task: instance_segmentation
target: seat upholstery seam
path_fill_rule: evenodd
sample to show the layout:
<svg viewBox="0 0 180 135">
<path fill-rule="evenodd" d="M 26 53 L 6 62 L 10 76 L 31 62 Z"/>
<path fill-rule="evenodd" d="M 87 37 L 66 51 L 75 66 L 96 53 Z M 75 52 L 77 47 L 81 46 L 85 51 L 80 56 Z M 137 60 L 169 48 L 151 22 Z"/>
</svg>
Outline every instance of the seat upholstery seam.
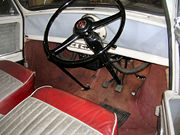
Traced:
<svg viewBox="0 0 180 135">
<path fill-rule="evenodd" d="M 36 127 L 34 126 L 38 126 L 43 120 L 49 116 L 49 114 L 53 112 L 55 110 L 52 109 L 47 113 L 43 116 L 41 118 L 40 115 L 45 112 L 48 108 L 49 107 L 46 107 L 42 109 L 41 112 L 42 113 L 40 113 L 36 116 L 37 117 L 35 118 L 40 117 L 39 119 L 41 119 L 35 124 L 37 125 L 34 125 L 31 129 L 30 134 Z M 35 119 L 27 126 L 27 127 L 32 123 L 33 123 Z M 24 132 L 24 131 L 23 130 L 23 132 Z"/>
<path fill-rule="evenodd" d="M 10 111 L 5 115 L 7 115 L 16 109 L 16 108 L 22 104 L 27 100 L 32 97 L 32 95 L 40 89 L 43 88 L 48 88 L 46 87 L 52 88 L 52 86 L 48 85 L 44 85 L 46 86 L 42 86 L 33 91 L 30 95 L 23 100 Z M 6 117 L 4 117 L 0 120 L 2 120 Z M 36 99 L 37 99 L 37 98 L 36 97 Z"/>
<path fill-rule="evenodd" d="M 63 123 L 66 118 L 67 120 L 67 116 L 65 116 L 60 122 L 56 124 L 56 126 L 51 129 L 48 134 L 52 134 L 52 132 L 56 130 L 58 127 L 59 126 Z M 63 114 L 63 113 L 62 112 L 62 114 Z"/>
<path fill-rule="evenodd" d="M 50 125 L 62 114 L 58 114 L 58 112 L 55 117 L 51 119 L 51 122 L 41 131 L 40 135 L 42 135 L 42 134 L 46 129 L 47 127 L 48 129 L 49 125 Z M 53 108 L 53 111 L 55 111 L 55 108 Z"/>
<path fill-rule="evenodd" d="M 32 72 L 30 76 L 28 78 L 24 83 L 22 81 L 23 85 L 23 86 L 32 78 L 35 73 L 36 72 Z"/>
<path fill-rule="evenodd" d="M 112 135 L 114 135 L 117 124 L 117 116 L 115 112 L 114 114 L 115 118 L 115 122 L 112 130 Z"/>
<path fill-rule="evenodd" d="M 33 71 L 30 76 L 28 78 L 24 83 L 10 74 L 4 71 L 6 73 L 12 77 L 17 80 L 21 83 L 21 86 L 20 86 L 13 91 L 9 93 L 9 95 L 0 100 L 1 101 L 8 97 L 10 95 L 17 91 L 26 85 L 31 78 L 33 77 L 34 73 Z M 1 70 L 1 69 L 0 68 L 0 70 Z M 3 70 L 2 69 L 2 71 L 3 71 Z"/>
<path fill-rule="evenodd" d="M 37 106 L 36 105 L 35 109 L 31 110 L 31 113 L 27 114 L 23 119 L 24 120 L 30 116 L 36 108 L 40 107 L 41 105 L 41 104 Z M 33 120 L 35 118 L 31 119 L 31 122 L 27 125 L 24 127 L 23 128 L 20 132 L 19 134 L 23 134 L 21 133 L 24 132 L 24 131 L 29 125 Z M 32 104 L 30 107 L 29 106 L 27 110 L 26 108 L 26 112 L 31 106 L 32 108 Z M 33 105 L 37 103 L 37 101 L 33 103 Z M 18 126 L 22 123 L 18 123 L 18 125 L 16 126 Z M 13 131 L 12 130 L 10 134 L 12 134 Z M 16 128 L 17 127 L 13 128 L 16 129 Z M 43 111 L 42 109 L 41 111 Z M 37 115 L 36 117 L 38 117 Z M 45 109 L 46 109 L 46 108 L 45 107 Z M 25 112 L 25 111 L 24 110 L 24 112 Z M 18 115 L 18 117 L 19 117 L 19 116 Z"/>
<path fill-rule="evenodd" d="M 42 102 L 48 105 L 49 106 L 50 106 L 56 109 L 67 116 L 71 117 L 71 118 L 76 120 L 80 122 L 81 123 L 82 123 L 91 129 L 99 133 L 99 134 L 103 134 L 101 132 L 96 129 L 95 129 L 89 125 L 84 122 L 80 120 L 65 112 L 55 107 L 54 106 L 42 101 L 41 100 L 34 97 L 30 97 L 40 101 L 41 102 Z"/>
<path fill-rule="evenodd" d="M 5 132 L 12 124 L 12 123 L 16 121 L 20 116 L 16 117 L 15 119 L 12 120 L 14 121 L 10 121 L 12 122 L 8 125 L 9 126 L 5 128 L 5 130 L 4 128 L 2 132 Z M 24 106 L 24 105 L 23 103 L 23 107 L 19 108 L 17 111 L 17 113 L 21 111 Z M 24 110 L 23 109 L 23 113 L 27 111 L 30 107 L 30 106 Z M 33 103 L 34 105 L 37 101 Z M 11 130 L 10 132 L 12 132 Z M 14 114 L 13 113 L 13 115 L 14 115 Z M 12 115 L 12 117 L 13 117 L 13 116 Z M 15 127 L 14 126 L 14 128 L 15 128 Z"/>
</svg>

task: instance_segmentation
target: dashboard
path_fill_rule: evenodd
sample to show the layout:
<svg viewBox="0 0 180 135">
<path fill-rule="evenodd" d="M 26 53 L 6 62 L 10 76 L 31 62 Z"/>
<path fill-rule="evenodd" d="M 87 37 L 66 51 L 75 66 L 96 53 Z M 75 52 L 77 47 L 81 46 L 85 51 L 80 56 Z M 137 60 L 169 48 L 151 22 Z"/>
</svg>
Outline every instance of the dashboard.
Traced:
<svg viewBox="0 0 180 135">
<path fill-rule="evenodd" d="M 168 66 L 168 43 L 167 30 L 164 16 L 153 15 L 141 12 L 133 11 L 126 10 L 126 20 L 125 27 L 120 37 L 116 43 L 117 47 L 116 49 L 110 49 L 109 52 L 112 53 L 125 56 L 144 61 L 157 64 Z M 101 7 L 95 8 L 96 7 L 90 8 L 91 7 L 86 8 L 77 8 L 69 8 L 63 11 L 55 21 L 50 31 L 49 40 L 50 42 L 61 43 L 72 34 L 75 22 L 85 15 L 92 15 L 99 19 L 101 19 L 114 14 L 118 11 L 112 8 L 99 8 Z M 28 39 L 39 40 L 43 40 L 44 32 L 49 19 L 55 11 L 55 8 L 50 10 L 32 11 L 25 11 L 25 34 Z M 110 41 L 116 33 L 120 24 L 120 20 L 118 20 L 108 25 L 104 28 L 100 28 L 102 29 L 97 32 L 105 38 L 103 41 L 105 46 Z M 82 53 L 91 54 L 93 53 L 86 47 L 85 41 L 78 40 L 68 47 L 69 50 Z"/>
</svg>

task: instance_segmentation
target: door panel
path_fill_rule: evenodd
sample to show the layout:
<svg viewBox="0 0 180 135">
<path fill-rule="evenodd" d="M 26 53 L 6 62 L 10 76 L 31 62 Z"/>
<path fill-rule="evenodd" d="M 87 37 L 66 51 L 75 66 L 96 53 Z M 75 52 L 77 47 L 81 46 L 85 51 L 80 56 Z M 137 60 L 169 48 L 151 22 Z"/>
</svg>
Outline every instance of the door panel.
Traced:
<svg viewBox="0 0 180 135">
<path fill-rule="evenodd" d="M 23 20 L 20 12 L 19 12 L 17 7 L 13 1 L 9 0 L 0 0 L 0 59 L 4 59 L 14 61 L 19 61 L 23 59 L 22 53 L 23 47 Z"/>
</svg>

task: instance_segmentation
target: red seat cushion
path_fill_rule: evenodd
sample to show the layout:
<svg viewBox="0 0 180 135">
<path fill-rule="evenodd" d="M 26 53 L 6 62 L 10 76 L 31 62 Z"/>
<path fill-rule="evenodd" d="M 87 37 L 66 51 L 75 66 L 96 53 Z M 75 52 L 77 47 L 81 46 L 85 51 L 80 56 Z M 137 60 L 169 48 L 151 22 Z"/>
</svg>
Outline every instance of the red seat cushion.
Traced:
<svg viewBox="0 0 180 135">
<path fill-rule="evenodd" d="M 20 65 L 13 62 L 4 60 L 5 61 L 0 61 L 0 70 L 8 74 L 9 76 L 9 80 L 11 80 L 11 77 L 16 79 L 22 83 L 21 87 L 17 88 L 19 89 L 14 89 L 13 92 L 11 92 L 2 99 L 0 99 L 0 112 L 1 114 L 5 114 L 7 113 L 13 108 L 20 102 L 31 94 L 34 90 L 34 73 L 31 71 Z M 1 84 L 0 86 L 0 92 L 2 92 L 4 88 L 3 89 Z M 0 83 L 2 83 L 1 81 Z M 10 83 L 9 85 L 11 85 Z"/>
<path fill-rule="evenodd" d="M 60 110 L 80 120 L 93 128 L 97 130 L 105 135 L 108 135 L 117 134 L 117 119 L 116 115 L 112 113 L 98 105 L 91 102 L 78 97 L 72 95 L 63 91 L 57 89 L 46 87 L 45 87 L 36 91 L 32 96 L 51 105 Z"/>
</svg>

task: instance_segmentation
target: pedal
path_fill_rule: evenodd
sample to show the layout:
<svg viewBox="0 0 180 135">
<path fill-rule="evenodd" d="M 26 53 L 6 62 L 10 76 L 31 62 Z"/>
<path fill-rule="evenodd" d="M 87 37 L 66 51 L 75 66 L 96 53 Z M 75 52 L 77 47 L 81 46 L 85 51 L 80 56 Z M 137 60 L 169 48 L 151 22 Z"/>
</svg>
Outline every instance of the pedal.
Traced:
<svg viewBox="0 0 180 135">
<path fill-rule="evenodd" d="M 146 79 L 146 77 L 145 76 L 141 76 L 140 80 L 141 78 L 142 80 L 142 81 L 138 87 L 133 91 L 131 93 L 132 96 L 135 96 L 139 90 L 143 85 Z"/>
<path fill-rule="evenodd" d="M 102 87 L 104 88 L 108 88 L 109 84 L 109 82 L 108 81 L 104 81 Z"/>
<path fill-rule="evenodd" d="M 123 85 L 120 85 L 118 84 L 115 89 L 116 92 L 121 92 L 123 88 Z"/>
<path fill-rule="evenodd" d="M 104 81 L 102 85 L 103 88 L 108 88 L 109 84 L 113 82 L 112 81 L 115 79 L 112 79 L 108 81 Z"/>
</svg>

